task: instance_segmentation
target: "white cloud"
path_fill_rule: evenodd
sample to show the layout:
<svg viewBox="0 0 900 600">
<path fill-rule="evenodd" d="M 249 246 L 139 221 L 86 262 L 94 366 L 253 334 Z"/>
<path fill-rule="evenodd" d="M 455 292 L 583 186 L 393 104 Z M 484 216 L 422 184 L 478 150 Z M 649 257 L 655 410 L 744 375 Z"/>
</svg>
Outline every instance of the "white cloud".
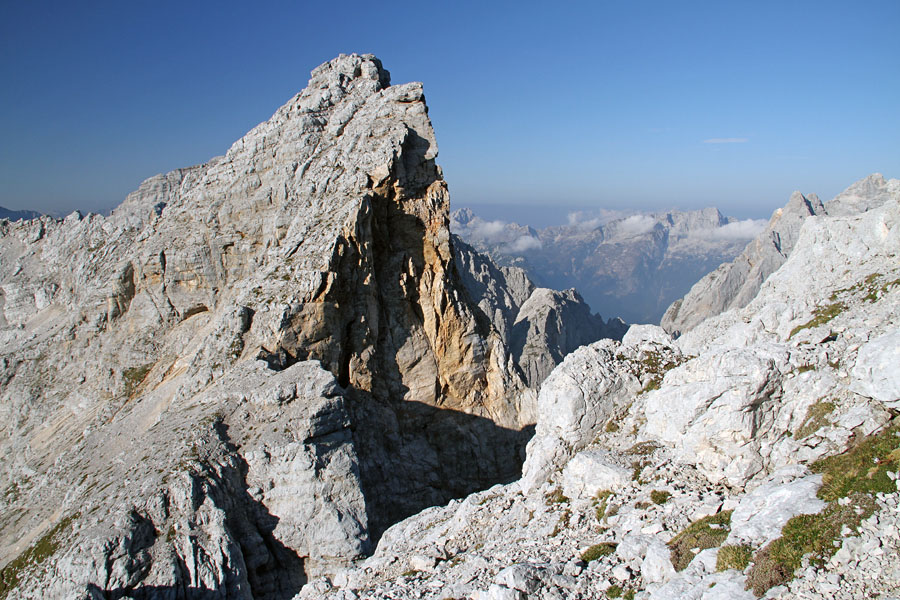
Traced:
<svg viewBox="0 0 900 600">
<path fill-rule="evenodd" d="M 505 250 L 513 253 L 520 253 L 529 250 L 538 249 L 542 249 L 542 242 L 538 239 L 529 235 L 523 235 L 514 241 L 507 245 L 506 244 Z"/>
<path fill-rule="evenodd" d="M 625 217 L 630 212 L 620 210 L 604 209 L 587 211 L 574 211 L 567 214 L 568 225 L 583 231 L 589 231 L 618 219 Z"/>
<path fill-rule="evenodd" d="M 585 213 L 579 211 L 577 212 L 571 212 L 567 214 L 568 225 L 583 231 L 592 230 L 606 222 L 600 217 L 588 218 Z"/>
<path fill-rule="evenodd" d="M 494 221 L 479 221 L 470 226 L 470 234 L 474 237 L 489 241 L 496 237 L 504 231 L 506 223 L 498 220 Z"/>
<path fill-rule="evenodd" d="M 748 240 L 754 238 L 766 228 L 767 221 L 763 219 L 747 219 L 733 222 L 717 228 L 693 232 L 691 236 L 705 239 L 718 240 L 740 240 L 744 239 Z"/>
<path fill-rule="evenodd" d="M 655 218 L 645 215 L 633 215 L 622 220 L 617 223 L 617 229 L 620 234 L 628 236 L 640 235 L 648 232 L 652 230 L 657 222 Z"/>
<path fill-rule="evenodd" d="M 702 142 L 705 144 L 722 144 L 745 143 L 750 140 L 747 138 L 743 138 L 731 137 L 729 138 L 713 138 L 707 139 Z"/>
</svg>

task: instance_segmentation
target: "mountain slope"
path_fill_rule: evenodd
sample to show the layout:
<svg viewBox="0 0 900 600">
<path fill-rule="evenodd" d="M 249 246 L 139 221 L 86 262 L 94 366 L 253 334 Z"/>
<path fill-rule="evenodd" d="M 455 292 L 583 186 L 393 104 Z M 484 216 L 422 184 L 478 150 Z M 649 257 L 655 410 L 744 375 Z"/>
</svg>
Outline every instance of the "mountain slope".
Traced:
<svg viewBox="0 0 900 600">
<path fill-rule="evenodd" d="M 0 219 L 7 219 L 11 221 L 26 220 L 37 218 L 41 215 L 38 212 L 29 210 L 11 210 L 0 206 Z"/>
</svg>

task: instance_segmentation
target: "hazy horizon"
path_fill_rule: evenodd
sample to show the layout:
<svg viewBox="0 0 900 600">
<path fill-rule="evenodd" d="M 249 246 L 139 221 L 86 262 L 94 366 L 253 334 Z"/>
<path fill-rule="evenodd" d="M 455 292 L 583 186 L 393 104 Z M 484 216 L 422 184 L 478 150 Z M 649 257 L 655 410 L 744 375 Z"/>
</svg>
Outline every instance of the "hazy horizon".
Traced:
<svg viewBox="0 0 900 600">
<path fill-rule="evenodd" d="M 735 218 L 766 218 L 796 190 L 828 199 L 873 171 L 900 177 L 900 118 L 900 40 L 893 30 L 900 19 L 900 3 L 882 0 L 850 5 L 838 2 L 759 2 L 744 6 L 709 2 L 573 3 L 560 7 L 524 2 L 512 9 L 488 3 L 425 4 L 413 12 L 349 2 L 317 7 L 315 14 L 292 2 L 119 4 L 105 7 L 76 4 L 5 3 L 0 9 L 0 75 L 6 83 L 0 90 L 0 206 L 58 214 L 110 210 L 150 175 L 209 161 L 305 87 L 311 69 L 341 53 L 371 52 L 380 58 L 396 83 L 423 81 L 440 149 L 438 159 L 450 187 L 452 208 L 508 206 L 512 212 L 554 214 L 562 210 L 699 208 L 710 205 Z"/>
</svg>

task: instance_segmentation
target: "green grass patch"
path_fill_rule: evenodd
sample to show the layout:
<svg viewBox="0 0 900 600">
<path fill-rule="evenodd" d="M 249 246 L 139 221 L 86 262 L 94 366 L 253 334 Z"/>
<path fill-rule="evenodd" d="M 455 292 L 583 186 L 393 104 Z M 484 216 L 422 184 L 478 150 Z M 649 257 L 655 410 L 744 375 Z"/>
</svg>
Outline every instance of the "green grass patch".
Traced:
<svg viewBox="0 0 900 600">
<path fill-rule="evenodd" d="M 827 416 L 834 411 L 835 407 L 834 402 L 820 400 L 808 407 L 804 422 L 801 425 L 793 434 L 796 439 L 802 439 L 816 432 L 822 427 L 830 425 Z"/>
<path fill-rule="evenodd" d="M 557 488 L 547 495 L 544 502 L 548 505 L 564 503 L 570 502 L 570 499 L 564 495 L 561 489 Z"/>
<path fill-rule="evenodd" d="M 879 433 L 860 440 L 845 453 L 819 460 L 811 465 L 811 470 L 823 474 L 823 484 L 818 493 L 819 497 L 826 501 L 833 501 L 856 492 L 873 494 L 877 492 L 892 493 L 897 491 L 896 483 L 887 476 L 888 471 L 897 472 L 900 468 L 900 423 L 895 419 L 891 426 Z"/>
<path fill-rule="evenodd" d="M 674 537 L 669 543 L 672 564 L 677 571 L 685 569 L 697 553 L 702 550 L 718 546 L 724 542 L 730 531 L 730 522 L 732 511 L 722 511 L 722 512 L 700 519 L 691 524 L 684 530 Z"/>
<path fill-rule="evenodd" d="M 613 496 L 613 492 L 608 490 L 602 490 L 597 493 L 593 502 L 595 507 L 595 515 L 598 522 L 603 523 L 605 522 L 607 515 L 607 511 L 608 501 L 611 496 Z"/>
<path fill-rule="evenodd" d="M 896 493 L 896 483 L 887 476 L 888 471 L 900 471 L 900 422 L 896 418 L 889 427 L 879 433 L 859 439 L 845 453 L 816 461 L 811 466 L 812 471 L 823 474 L 823 484 L 816 495 L 828 503 L 823 511 L 814 515 L 799 515 L 789 520 L 782 530 L 782 536 L 757 552 L 753 560 L 754 564 L 748 576 L 747 587 L 760 596 L 772 587 L 790 581 L 805 555 L 810 555 L 810 563 L 821 565 L 838 550 L 842 530 L 846 527 L 852 532 L 857 532 L 861 522 L 873 514 L 877 507 L 874 497 L 877 492 Z"/>
<path fill-rule="evenodd" d="M 125 387 L 124 390 L 126 396 L 131 397 L 149 373 L 152 368 L 153 364 L 146 364 L 146 365 L 125 369 L 122 374 Z"/>
<path fill-rule="evenodd" d="M 843 295 L 849 295 L 853 297 L 858 297 L 867 302 L 872 303 L 877 301 L 894 286 L 900 285 L 900 279 L 885 281 L 885 276 L 880 273 L 872 273 L 864 279 L 849 287 L 836 290 L 831 294 L 830 299 L 833 302 L 837 300 Z"/>
<path fill-rule="evenodd" d="M 866 281 L 868 285 L 867 292 L 863 299 L 864 300 L 874 304 L 881 296 L 888 292 L 891 287 L 900 285 L 900 279 L 895 280 L 882 283 L 880 286 L 876 280 L 869 281 L 868 277 Z"/>
<path fill-rule="evenodd" d="M 635 444 L 626 451 L 626 454 L 632 455 L 645 456 L 652 454 L 652 453 L 661 446 L 653 441 L 646 441 Z"/>
<path fill-rule="evenodd" d="M 18 586 L 23 576 L 28 572 L 38 568 L 59 549 L 61 535 L 70 528 L 74 520 L 78 518 L 79 512 L 62 519 L 43 536 L 27 549 L 9 563 L 0 572 L 0 599 L 6 599 L 10 592 Z"/>
<path fill-rule="evenodd" d="M 829 322 L 843 312 L 847 307 L 844 302 L 838 301 L 825 306 L 816 308 L 813 312 L 813 318 L 806 323 L 795 327 L 789 334 L 788 339 L 792 338 L 795 334 L 805 329 L 817 327 Z"/>
<path fill-rule="evenodd" d="M 561 515 L 556 524 L 552 533 L 551 532 L 551 537 L 555 537 L 565 529 L 569 526 L 570 519 L 571 515 L 571 511 L 567 507 Z"/>
<path fill-rule="evenodd" d="M 850 505 L 842 506 L 836 502 L 830 502 L 822 512 L 814 515 L 798 515 L 789 520 L 782 530 L 782 536 L 757 552 L 753 560 L 754 564 L 747 577 L 747 589 L 751 589 L 757 596 L 762 596 L 772 587 L 786 583 L 792 579 L 796 570 L 800 567 L 804 555 L 811 554 L 810 563 L 821 565 L 838 550 L 835 541 L 841 538 L 841 530 L 845 525 L 854 531 L 858 530 L 859 524 L 873 513 L 876 507 L 874 499 L 866 494 L 853 494 Z"/>
<path fill-rule="evenodd" d="M 607 589 L 606 594 L 608 598 L 613 599 L 622 597 L 623 591 L 620 585 L 614 584 Z"/>
<path fill-rule="evenodd" d="M 691 357 L 663 353 L 656 351 L 644 351 L 638 359 L 628 358 L 621 354 L 617 355 L 618 360 L 627 361 L 637 369 L 640 378 L 644 380 L 644 385 L 641 391 L 643 393 L 653 390 L 658 389 L 666 373 L 670 370 L 688 361 Z"/>
<path fill-rule="evenodd" d="M 639 393 L 645 393 L 659 389 L 661 384 L 662 378 L 658 378 L 654 377 L 647 382 L 643 387 Z"/>
<path fill-rule="evenodd" d="M 661 490 L 652 490 L 650 494 L 650 498 L 653 503 L 657 505 L 662 505 L 666 503 L 671 497 L 671 493 L 667 491 Z"/>
<path fill-rule="evenodd" d="M 727 545 L 720 548 L 717 555 L 716 570 L 721 571 L 729 569 L 734 569 L 742 571 L 749 565 L 752 554 L 752 548 L 748 545 Z"/>
<path fill-rule="evenodd" d="M 581 558 L 584 562 L 588 563 L 598 559 L 604 556 L 612 555 L 616 551 L 617 544 L 612 542 L 604 542 L 598 544 L 592 545 L 581 554 Z"/>
</svg>

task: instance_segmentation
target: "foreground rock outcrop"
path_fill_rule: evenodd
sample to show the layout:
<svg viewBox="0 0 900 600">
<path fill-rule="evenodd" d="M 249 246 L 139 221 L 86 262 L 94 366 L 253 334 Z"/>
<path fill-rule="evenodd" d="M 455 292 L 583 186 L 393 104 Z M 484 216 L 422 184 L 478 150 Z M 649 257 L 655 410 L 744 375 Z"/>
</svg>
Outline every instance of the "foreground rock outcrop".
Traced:
<svg viewBox="0 0 900 600">
<path fill-rule="evenodd" d="M 620 342 L 606 339 L 574 351 L 550 374 L 539 391 L 537 433 L 530 443 L 522 479 L 423 512 L 388 529 L 371 558 L 331 579 L 312 580 L 300 597 L 432 598 L 461 597 L 485 599 L 629 597 L 646 599 L 887 598 L 900 594 L 900 573 L 895 560 L 900 544 L 900 398 L 896 375 L 900 305 L 900 189 L 878 202 L 862 201 L 838 216 L 816 215 L 802 221 L 787 259 L 763 282 L 749 303 L 703 321 L 676 340 L 656 326 L 633 326 Z"/>
<path fill-rule="evenodd" d="M 224 157 L 149 179 L 111 214 L 0 223 L 0 472 L 6 485 L 0 505 L 0 593 L 17 597 L 289 598 L 312 576 L 326 574 L 369 552 L 385 527 L 422 509 L 518 476 L 536 413 L 536 385 L 574 344 L 592 342 L 603 328 L 575 331 L 568 314 L 591 316 L 575 293 L 534 297 L 533 286 L 521 273 L 481 294 L 459 266 L 450 235 L 447 187 L 435 162 L 437 148 L 420 83 L 391 86 L 389 74 L 372 55 L 340 57 L 314 70 L 308 87 L 231 147 Z M 471 257 L 487 270 L 496 269 L 487 259 Z"/>
</svg>

